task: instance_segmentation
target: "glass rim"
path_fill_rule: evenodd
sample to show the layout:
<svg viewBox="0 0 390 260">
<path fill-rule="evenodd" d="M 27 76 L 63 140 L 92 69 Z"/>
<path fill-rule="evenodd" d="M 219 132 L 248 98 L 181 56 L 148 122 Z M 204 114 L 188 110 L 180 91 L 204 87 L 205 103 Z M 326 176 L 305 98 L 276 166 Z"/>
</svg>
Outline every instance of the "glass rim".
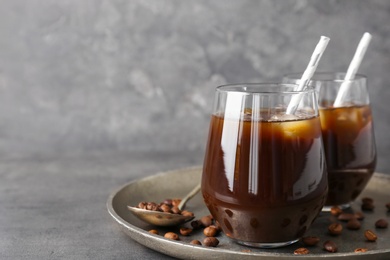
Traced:
<svg viewBox="0 0 390 260">
<path fill-rule="evenodd" d="M 335 76 L 336 74 L 345 75 L 346 73 L 347 72 L 336 71 L 330 72 L 332 71 L 326 71 L 322 72 L 316 72 L 311 79 L 310 82 L 356 82 L 362 80 L 366 80 L 367 76 L 363 74 L 357 73 L 356 72 L 355 77 L 354 79 L 345 81 L 344 79 L 336 79 Z M 300 80 L 302 73 L 296 72 L 294 73 L 289 73 L 284 75 L 283 78 L 289 79 L 292 80 Z M 318 76 L 329 76 L 329 78 L 323 78 L 325 79 L 317 78 L 315 77 Z"/>
<path fill-rule="evenodd" d="M 294 89 L 290 90 L 273 90 L 275 91 L 269 90 L 265 91 L 266 86 L 270 88 L 275 87 L 297 87 L 298 85 L 299 84 L 287 83 L 237 83 L 233 84 L 226 84 L 216 87 L 216 91 L 218 92 L 225 93 L 240 93 L 248 95 L 259 94 L 273 95 L 288 94 L 297 94 L 310 93 L 315 91 L 315 89 L 311 87 L 307 87 L 304 89 L 299 91 Z M 254 87 L 258 87 L 258 89 L 253 89 L 256 91 L 247 91 L 242 88 L 247 87 L 245 86 Z"/>
</svg>

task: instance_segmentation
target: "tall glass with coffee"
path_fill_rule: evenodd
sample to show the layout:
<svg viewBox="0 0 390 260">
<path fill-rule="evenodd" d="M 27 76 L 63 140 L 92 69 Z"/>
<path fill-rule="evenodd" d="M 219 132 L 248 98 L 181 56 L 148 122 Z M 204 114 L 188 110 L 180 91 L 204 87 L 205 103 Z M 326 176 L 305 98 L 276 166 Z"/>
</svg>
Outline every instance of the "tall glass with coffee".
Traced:
<svg viewBox="0 0 390 260">
<path fill-rule="evenodd" d="M 355 200 L 365 187 L 370 179 L 375 169 L 376 163 L 376 150 L 372 116 L 367 88 L 367 80 L 365 76 L 357 74 L 354 79 L 349 81 L 344 81 L 345 73 L 331 73 L 316 73 L 313 77 L 309 85 L 315 88 L 318 93 L 320 117 L 321 121 L 323 139 L 327 165 L 329 182 L 329 192 L 326 204 L 325 210 L 333 206 L 338 206 L 342 208 L 348 208 L 351 202 Z M 343 84 L 348 84 L 346 95 L 340 105 L 335 106 L 335 100 Z M 293 83 L 295 84 L 299 82 L 299 74 L 292 74 L 284 77 L 284 82 Z"/>
<path fill-rule="evenodd" d="M 327 191 L 327 180 L 321 135 L 321 130 L 315 90 L 293 91 L 296 86 L 285 84 L 241 84 L 220 86 L 216 90 L 213 113 L 211 117 L 209 133 L 205 156 L 202 179 L 202 192 L 206 205 L 227 236 L 241 244 L 265 248 L 279 247 L 294 243 L 304 234 L 321 210 L 325 202 Z M 293 114 L 287 114 L 286 109 L 294 96 L 299 96 L 299 106 Z"/>
</svg>

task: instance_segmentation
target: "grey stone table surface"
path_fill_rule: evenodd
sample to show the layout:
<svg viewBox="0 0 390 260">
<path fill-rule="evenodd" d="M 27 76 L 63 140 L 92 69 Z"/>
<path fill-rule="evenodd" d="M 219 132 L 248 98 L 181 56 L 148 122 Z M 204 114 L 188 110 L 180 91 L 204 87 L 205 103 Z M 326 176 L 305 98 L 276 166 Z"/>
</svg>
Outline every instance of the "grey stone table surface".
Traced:
<svg viewBox="0 0 390 260">
<path fill-rule="evenodd" d="M 110 193 L 127 182 L 163 171 L 201 164 L 203 155 L 198 152 L 160 153 L 154 152 L 142 153 L 130 152 L 126 153 L 111 152 L 85 155 L 57 156 L 36 156 L 20 158 L 3 158 L 0 164 L 0 203 L 1 207 L 0 222 L 0 259 L 173 259 L 143 246 L 126 236 L 113 221 L 106 210 L 106 202 Z"/>
</svg>

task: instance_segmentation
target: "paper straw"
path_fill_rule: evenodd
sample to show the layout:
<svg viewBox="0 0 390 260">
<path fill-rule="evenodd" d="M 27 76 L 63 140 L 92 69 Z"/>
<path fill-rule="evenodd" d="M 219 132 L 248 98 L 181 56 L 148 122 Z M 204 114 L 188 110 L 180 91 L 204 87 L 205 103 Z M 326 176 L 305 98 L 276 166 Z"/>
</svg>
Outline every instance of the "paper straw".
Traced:
<svg viewBox="0 0 390 260">
<path fill-rule="evenodd" d="M 322 35 L 315 49 L 314 50 L 307 67 L 302 76 L 300 80 L 300 82 L 296 91 L 303 91 L 306 86 L 311 79 L 316 70 L 316 69 L 321 58 L 327 46 L 330 39 L 330 38 L 323 36 Z M 302 97 L 301 94 L 297 94 L 299 95 L 294 95 L 289 104 L 286 111 L 286 114 L 294 114 L 300 102 Z"/>
<path fill-rule="evenodd" d="M 333 106 L 336 107 L 340 107 L 344 101 L 350 87 L 350 81 L 354 79 L 357 72 L 359 68 L 363 58 L 365 54 L 372 37 L 370 33 L 366 32 L 361 39 L 351 62 L 349 66 L 343 82 L 339 90 L 334 103 Z"/>
</svg>

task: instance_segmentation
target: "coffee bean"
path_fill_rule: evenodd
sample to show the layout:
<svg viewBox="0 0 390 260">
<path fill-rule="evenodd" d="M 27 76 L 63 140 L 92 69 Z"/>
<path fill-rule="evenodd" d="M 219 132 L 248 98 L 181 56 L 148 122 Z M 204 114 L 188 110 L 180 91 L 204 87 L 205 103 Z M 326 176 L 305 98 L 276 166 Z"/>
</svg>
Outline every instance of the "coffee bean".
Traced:
<svg viewBox="0 0 390 260">
<path fill-rule="evenodd" d="M 210 216 L 203 216 L 200 220 L 200 221 L 204 227 L 207 227 L 211 225 L 212 223 L 212 218 L 211 220 Z"/>
<path fill-rule="evenodd" d="M 168 204 L 164 204 L 164 202 L 161 206 L 160 204 L 160 208 L 162 212 L 168 213 L 172 213 L 171 208 Z"/>
<path fill-rule="evenodd" d="M 356 253 L 363 253 L 368 251 L 368 249 L 366 248 L 357 248 L 353 251 Z"/>
<path fill-rule="evenodd" d="M 375 201 L 371 198 L 369 197 L 365 197 L 361 199 L 361 200 L 363 204 L 369 203 L 373 204 L 374 202 Z"/>
<path fill-rule="evenodd" d="M 193 229 L 198 229 L 202 227 L 203 226 L 201 222 L 199 221 L 201 220 L 195 220 L 191 222 L 191 225 Z"/>
<path fill-rule="evenodd" d="M 388 211 L 389 210 L 390 212 L 390 202 L 385 205 Z"/>
<path fill-rule="evenodd" d="M 181 235 L 186 236 L 188 236 L 192 233 L 193 229 L 184 227 L 182 227 L 181 229 L 180 227 L 180 231 L 179 229 Z"/>
<path fill-rule="evenodd" d="M 181 211 L 181 215 L 191 217 L 195 216 L 194 215 L 194 213 L 186 210 L 182 210 L 184 211 Z"/>
<path fill-rule="evenodd" d="M 205 239 L 204 237 L 203 243 L 205 246 L 210 247 L 215 247 L 219 244 L 219 240 L 217 238 L 213 237 L 206 237 Z"/>
<path fill-rule="evenodd" d="M 172 199 L 172 206 L 174 206 L 178 207 L 179 203 L 180 205 L 181 199 Z"/>
<path fill-rule="evenodd" d="M 148 202 L 146 205 L 146 209 L 149 210 L 154 211 L 158 211 L 159 209 L 159 207 L 156 203 L 152 202 Z"/>
<path fill-rule="evenodd" d="M 337 223 L 333 223 L 328 226 L 328 230 L 331 235 L 340 235 L 342 231 L 342 229 L 343 229 L 341 224 Z"/>
<path fill-rule="evenodd" d="M 153 229 L 148 231 L 149 233 L 158 235 L 159 233 L 157 230 Z"/>
<path fill-rule="evenodd" d="M 315 246 L 320 240 L 320 238 L 319 237 L 311 236 L 306 236 L 308 237 L 304 237 L 300 240 L 307 246 Z"/>
<path fill-rule="evenodd" d="M 214 227 L 210 225 L 211 226 L 206 227 L 203 232 L 205 236 L 210 237 L 212 237 L 216 236 L 217 232 L 217 229 Z"/>
<path fill-rule="evenodd" d="M 140 202 L 137 207 L 141 209 L 146 209 L 147 202 Z"/>
<path fill-rule="evenodd" d="M 189 243 L 191 244 L 196 245 L 202 245 L 200 241 L 198 240 L 193 240 Z"/>
<path fill-rule="evenodd" d="M 332 253 L 337 252 L 338 248 L 336 244 L 332 241 L 329 240 L 327 241 L 323 244 L 324 251 L 325 250 Z"/>
<path fill-rule="evenodd" d="M 364 235 L 368 241 L 373 242 L 375 242 L 377 240 L 377 236 L 374 232 L 370 230 L 366 230 L 364 234 Z"/>
<path fill-rule="evenodd" d="M 221 229 L 220 226 L 214 225 L 210 225 L 209 227 L 215 228 L 217 232 L 217 235 L 220 231 L 221 233 Z"/>
<path fill-rule="evenodd" d="M 361 224 L 358 220 L 354 218 L 354 219 L 349 220 L 346 225 L 347 228 L 351 230 L 357 230 L 361 228 Z"/>
<path fill-rule="evenodd" d="M 354 214 L 350 213 L 342 213 L 338 216 L 338 220 L 344 221 L 348 221 L 352 219 L 353 217 L 354 219 Z"/>
<path fill-rule="evenodd" d="M 361 209 L 364 211 L 373 211 L 375 207 L 373 203 L 364 203 L 361 205 Z"/>
<path fill-rule="evenodd" d="M 167 232 L 164 236 L 165 238 L 175 240 L 179 240 L 179 237 L 176 233 L 172 232 Z"/>
<path fill-rule="evenodd" d="M 169 206 L 172 206 L 172 199 L 166 199 L 162 202 L 165 204 Z"/>
<path fill-rule="evenodd" d="M 375 227 L 378 228 L 387 228 L 388 226 L 388 221 L 384 219 L 380 219 L 375 222 Z"/>
<path fill-rule="evenodd" d="M 357 220 L 363 220 L 365 217 L 363 213 L 361 212 L 356 212 L 355 211 L 354 216 Z"/>
<path fill-rule="evenodd" d="M 310 251 L 306 248 L 302 248 L 304 247 L 300 248 L 299 248 L 294 251 L 294 255 L 302 255 L 310 253 L 308 252 Z"/>
<path fill-rule="evenodd" d="M 330 209 L 330 213 L 334 216 L 338 216 L 342 213 L 342 209 L 337 206 L 335 206 Z"/>
<path fill-rule="evenodd" d="M 181 213 L 180 209 L 176 206 L 173 206 L 171 209 L 172 213 L 176 214 L 180 214 Z"/>
</svg>

